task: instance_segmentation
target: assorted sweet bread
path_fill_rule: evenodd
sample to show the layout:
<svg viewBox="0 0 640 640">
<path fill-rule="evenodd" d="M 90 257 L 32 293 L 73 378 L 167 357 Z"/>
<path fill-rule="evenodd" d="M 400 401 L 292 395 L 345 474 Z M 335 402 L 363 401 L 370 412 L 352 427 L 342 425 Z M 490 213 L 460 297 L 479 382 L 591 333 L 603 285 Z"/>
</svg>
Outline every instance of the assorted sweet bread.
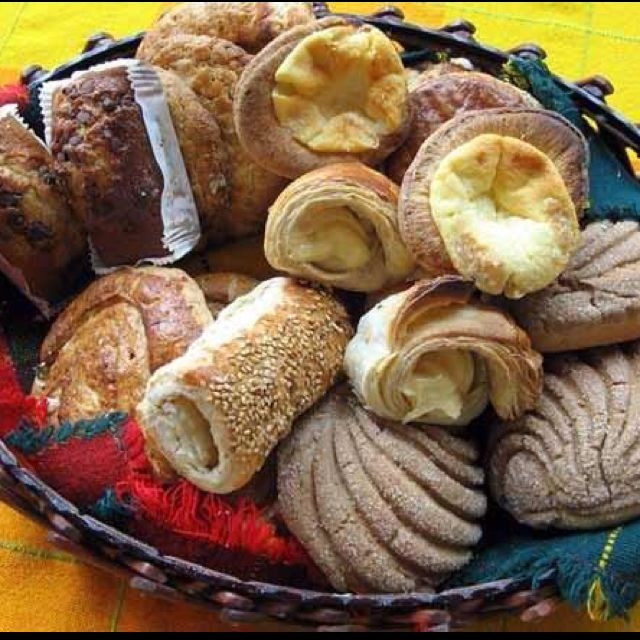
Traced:
<svg viewBox="0 0 640 640">
<path fill-rule="evenodd" d="M 71 290 L 73 281 L 77 279 L 86 255 L 86 237 L 81 224 L 75 217 L 69 205 L 67 186 L 57 170 L 51 154 L 38 138 L 25 127 L 14 109 L 0 108 L 0 271 L 37 304 L 38 308 L 46 315 L 50 315 L 55 304 L 60 303 Z"/>
<path fill-rule="evenodd" d="M 486 511 L 487 501 L 482 489 L 485 474 L 477 464 L 479 454 L 473 444 L 459 439 L 436 427 L 421 428 L 384 423 L 363 409 L 349 391 L 340 389 L 333 392 L 298 423 L 294 434 L 279 452 L 278 491 L 280 510 L 291 531 L 297 536 L 336 589 L 343 592 L 380 593 L 432 591 L 454 572 L 467 564 L 483 533 L 479 523 Z"/>
<path fill-rule="evenodd" d="M 336 18 L 327 18 L 314 24 L 291 29 L 272 42 L 252 60 L 241 77 L 234 106 L 236 127 L 242 144 L 258 164 L 286 178 L 294 179 L 317 168 L 338 163 L 355 161 L 374 166 L 382 162 L 401 145 L 409 132 L 410 112 L 407 83 L 401 59 L 392 41 L 375 28 Z"/>
<path fill-rule="evenodd" d="M 14 109 L 0 111 L 0 270 L 54 322 L 44 342 L 34 395 L 45 398 L 53 426 L 115 412 L 129 413 L 140 426 L 159 484 L 182 484 L 216 496 L 271 496 L 276 474 L 278 514 L 337 592 L 372 593 L 433 592 L 472 558 L 487 512 L 481 449 L 469 439 L 475 427 L 489 436 L 487 472 L 491 496 L 518 521 L 531 527 L 581 529 L 620 524 L 640 514 L 635 468 L 640 370 L 640 253 L 638 222 L 581 223 L 589 202 L 589 149 L 582 132 L 519 88 L 476 70 L 468 60 L 447 60 L 406 71 L 398 45 L 376 28 L 348 18 L 315 19 L 311 3 L 185 3 L 168 11 L 146 35 L 135 59 L 117 60 L 45 85 L 40 98 L 46 126 L 46 145 L 24 127 Z M 98 277 L 79 295 L 74 280 L 90 277 L 89 263 Z"/>
<path fill-rule="evenodd" d="M 404 292 L 390 296 L 363 317 L 354 340 L 349 345 L 345 359 L 345 368 L 355 392 L 367 408 L 380 417 L 400 422 L 464 427 L 480 416 L 491 403 L 499 416 L 505 419 L 516 418 L 535 406 L 542 383 L 542 359 L 532 348 L 526 334 L 499 308 L 478 301 L 471 285 L 456 277 L 445 277 L 436 280 L 420 282 Z"/>
<path fill-rule="evenodd" d="M 640 339 L 640 231 L 637 221 L 592 223 L 583 230 L 581 247 L 574 256 L 565 272 L 548 288 L 509 306 L 521 326 L 528 332 L 536 349 L 544 353 L 566 352 L 619 343 Z"/>
<path fill-rule="evenodd" d="M 270 264 L 279 271 L 346 290 L 364 292 L 377 291 L 406 280 L 414 269 L 414 264 L 399 234 L 397 215 L 398 203 L 398 188 L 386 177 L 361 164 L 347 163 L 322 168 L 307 174 L 290 185 L 280 196 L 271 208 L 265 237 L 265 254 Z"/>
<path fill-rule="evenodd" d="M 323 397 L 336 381 L 341 370 L 345 350 L 352 333 L 347 312 L 328 293 L 285 278 L 277 278 L 264 283 L 225 309 L 183 356 L 156 371 L 137 410 L 139 421 L 146 434 L 177 472 L 198 487 L 214 493 L 227 494 L 243 488 L 262 467 L 277 444 L 289 434 L 296 419 Z"/>
<path fill-rule="evenodd" d="M 498 503 L 522 523 L 538 528 L 595 529 L 626 522 L 640 515 L 638 465 L 640 428 L 640 343 L 602 348 L 571 355 L 555 356 L 547 360 L 544 390 L 536 408 L 518 421 L 497 425 L 492 433 L 489 455 L 489 474 L 491 491 Z"/>
</svg>

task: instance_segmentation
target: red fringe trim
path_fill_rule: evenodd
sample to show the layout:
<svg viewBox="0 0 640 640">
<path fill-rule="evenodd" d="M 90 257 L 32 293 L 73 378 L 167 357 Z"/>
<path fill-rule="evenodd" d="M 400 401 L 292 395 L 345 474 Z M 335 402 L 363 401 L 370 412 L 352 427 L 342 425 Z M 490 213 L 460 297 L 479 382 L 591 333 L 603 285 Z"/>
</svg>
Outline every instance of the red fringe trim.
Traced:
<svg viewBox="0 0 640 640">
<path fill-rule="evenodd" d="M 0 106 L 17 103 L 20 109 L 27 105 L 29 98 L 27 89 L 24 85 L 18 84 L 11 84 L 0 87 Z"/>
<path fill-rule="evenodd" d="M 161 487 L 151 476 L 133 475 L 130 479 L 120 484 L 116 490 L 117 498 L 130 500 L 137 514 L 154 526 L 171 531 L 189 540 L 233 550 L 238 550 L 265 558 L 274 564 L 303 565 L 308 567 L 310 560 L 295 538 L 280 536 L 274 525 L 265 519 L 256 505 L 244 498 L 232 503 L 218 496 L 204 493 L 183 479 L 170 488 Z"/>
</svg>

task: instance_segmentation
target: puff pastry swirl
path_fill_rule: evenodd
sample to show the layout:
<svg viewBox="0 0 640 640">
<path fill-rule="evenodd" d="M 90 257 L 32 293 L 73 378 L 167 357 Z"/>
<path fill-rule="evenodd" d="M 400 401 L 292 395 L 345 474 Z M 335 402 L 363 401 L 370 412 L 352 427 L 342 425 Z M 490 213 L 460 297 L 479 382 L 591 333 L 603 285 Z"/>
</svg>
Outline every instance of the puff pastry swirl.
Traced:
<svg viewBox="0 0 640 640">
<path fill-rule="evenodd" d="M 271 209 L 266 232 L 265 251 L 268 261 L 277 270 L 343 289 L 362 292 L 376 291 L 404 280 L 413 269 L 413 262 L 399 235 L 397 220 L 398 188 L 384 176 L 361 164 L 339 164 L 317 170 L 300 178 L 284 191 Z"/>
<path fill-rule="evenodd" d="M 142 429 L 154 448 L 161 452 L 176 472 L 203 490 L 218 494 L 229 494 L 244 487 L 261 468 L 278 442 L 288 434 L 295 419 L 306 411 L 330 389 L 341 369 L 344 353 L 352 331 L 346 311 L 328 293 L 301 285 L 290 279 L 278 278 L 262 284 L 227 308 L 185 355 L 158 371 L 152 378 L 137 413 Z"/>
<path fill-rule="evenodd" d="M 521 415 L 536 404 L 542 384 L 542 357 L 532 350 L 527 336 L 508 316 L 498 309 L 474 300 L 472 286 L 455 277 L 445 277 L 432 281 L 422 281 L 407 291 L 387 298 L 362 319 L 356 337 L 349 345 L 345 360 L 346 369 L 355 391 L 368 408 L 381 417 L 406 423 L 414 422 L 447 426 L 466 426 L 484 412 L 490 401 L 500 417 L 511 419 Z"/>
</svg>

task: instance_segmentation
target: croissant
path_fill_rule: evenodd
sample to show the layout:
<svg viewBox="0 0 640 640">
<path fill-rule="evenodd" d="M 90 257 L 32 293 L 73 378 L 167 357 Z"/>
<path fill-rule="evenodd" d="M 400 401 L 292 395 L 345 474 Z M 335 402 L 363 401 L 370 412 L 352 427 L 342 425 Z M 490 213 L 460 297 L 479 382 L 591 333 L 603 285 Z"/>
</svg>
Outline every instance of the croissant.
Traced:
<svg viewBox="0 0 640 640">
<path fill-rule="evenodd" d="M 527 332 L 535 348 L 544 353 L 572 351 L 640 339 L 640 229 L 637 221 L 599 222 L 590 225 L 582 232 L 582 244 L 566 270 L 552 286 L 509 306 L 517 321 Z"/>
<path fill-rule="evenodd" d="M 127 268 L 98 280 L 70 304 L 53 325 L 41 348 L 41 372 L 34 386 L 34 394 L 49 398 L 53 410 L 51 418 L 54 423 L 73 422 L 94 417 L 108 411 L 132 412 L 141 399 L 152 372 L 181 355 L 212 321 L 204 296 L 195 282 L 180 270 L 150 267 L 137 269 Z"/>
<path fill-rule="evenodd" d="M 397 219 L 398 188 L 384 176 L 361 164 L 340 164 L 319 169 L 300 178 L 283 192 L 271 209 L 266 230 L 265 251 L 268 261 L 277 270 L 342 289 L 361 292 L 373 292 L 402 281 L 413 271 L 413 262 L 399 235 Z"/>
<path fill-rule="evenodd" d="M 640 343 L 632 343 L 624 347 L 611 347 L 548 358 L 543 392 L 535 409 L 517 421 L 496 425 L 491 434 L 489 452 L 489 474 L 491 490 L 498 503 L 522 523 L 537 528 L 596 529 L 620 524 L 640 516 Z"/>
<path fill-rule="evenodd" d="M 368 408 L 381 417 L 406 423 L 414 422 L 447 426 L 466 426 L 481 414 L 491 402 L 498 415 L 506 419 L 518 417 L 535 405 L 542 385 L 541 356 L 532 350 L 527 336 L 507 315 L 498 309 L 475 300 L 472 286 L 455 277 L 444 277 L 436 280 L 420 282 L 407 291 L 389 297 L 364 316 L 346 353 L 345 366 L 355 392 Z"/>
<path fill-rule="evenodd" d="M 352 331 L 346 311 L 328 293 L 301 285 L 290 279 L 278 278 L 262 284 L 227 308 L 185 355 L 155 373 L 137 412 L 140 424 L 153 449 L 158 449 L 177 473 L 205 491 L 220 494 L 227 494 L 243 488 L 262 467 L 275 446 L 289 433 L 294 420 L 313 405 L 331 388 L 340 372 L 345 350 Z"/>
<path fill-rule="evenodd" d="M 288 526 L 338 591 L 376 593 L 431 591 L 452 573 L 461 568 L 471 559 L 473 547 L 482 537 L 479 522 L 486 512 L 487 501 L 482 491 L 484 473 L 476 464 L 478 453 L 473 444 L 458 439 L 435 427 L 421 428 L 384 424 L 362 409 L 352 395 L 339 388 L 299 421 L 293 434 L 279 451 L 278 474 L 279 510 Z"/>
</svg>

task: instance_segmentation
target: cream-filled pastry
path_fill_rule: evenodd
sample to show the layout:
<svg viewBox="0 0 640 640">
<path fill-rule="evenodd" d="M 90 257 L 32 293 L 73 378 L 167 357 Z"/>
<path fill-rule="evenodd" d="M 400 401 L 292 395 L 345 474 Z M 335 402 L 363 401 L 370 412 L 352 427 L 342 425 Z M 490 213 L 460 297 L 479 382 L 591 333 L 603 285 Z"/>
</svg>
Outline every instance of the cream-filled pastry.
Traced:
<svg viewBox="0 0 640 640">
<path fill-rule="evenodd" d="M 265 251 L 268 261 L 277 270 L 342 289 L 363 292 L 372 292 L 402 282 L 413 270 L 413 262 L 400 237 L 397 221 L 398 188 L 384 176 L 360 164 L 339 164 L 317 170 L 298 179 L 283 192 L 271 209 L 265 239 Z"/>
<path fill-rule="evenodd" d="M 355 392 L 369 409 L 382 418 L 408 423 L 420 423 L 447 426 L 467 426 L 491 404 L 502 418 L 515 418 L 535 405 L 541 386 L 541 357 L 531 349 L 529 338 L 501 310 L 474 300 L 473 286 L 456 277 L 446 277 L 437 280 L 419 282 L 407 291 L 391 296 L 379 304 L 362 319 L 356 336 L 347 349 L 345 367 Z"/>
<path fill-rule="evenodd" d="M 483 292 L 518 299 L 549 286 L 566 267 L 580 242 L 578 218 L 586 206 L 588 153 L 583 135 L 559 115 L 545 111 L 526 109 L 496 109 L 461 115 L 442 127 L 425 142 L 405 178 L 400 199 L 400 227 L 403 238 L 420 266 L 432 276 L 456 272 L 474 283 Z"/>
<path fill-rule="evenodd" d="M 247 68 L 240 82 L 235 102 L 236 125 L 242 143 L 254 160 L 269 170 L 288 178 L 296 178 L 316 168 L 342 162 L 357 161 L 370 165 L 378 165 L 401 144 L 408 133 L 410 118 L 407 81 L 401 59 L 392 41 L 376 28 L 329 17 L 310 26 L 298 27 L 282 35 L 256 56 Z"/>
<path fill-rule="evenodd" d="M 138 420 L 152 449 L 158 451 L 175 471 L 203 490 L 218 494 L 229 494 L 245 487 L 263 465 L 280 440 L 288 434 L 295 419 L 305 412 L 331 388 L 340 372 L 346 346 L 352 331 L 346 311 L 327 293 L 285 278 L 279 278 L 264 283 L 226 308 L 185 355 L 155 373 L 137 410 Z"/>
</svg>

